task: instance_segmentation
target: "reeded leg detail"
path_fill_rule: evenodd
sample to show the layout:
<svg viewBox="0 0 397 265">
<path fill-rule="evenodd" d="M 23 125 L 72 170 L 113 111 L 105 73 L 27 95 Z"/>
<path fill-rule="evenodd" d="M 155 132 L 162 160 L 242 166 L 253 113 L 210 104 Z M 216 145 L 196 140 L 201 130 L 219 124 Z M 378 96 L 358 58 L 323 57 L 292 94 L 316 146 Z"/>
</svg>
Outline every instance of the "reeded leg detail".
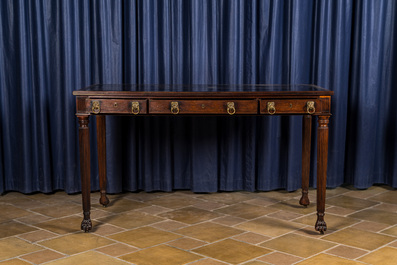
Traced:
<svg viewBox="0 0 397 265">
<path fill-rule="evenodd" d="M 90 153 L 89 130 L 89 115 L 78 115 L 79 125 L 79 143 L 80 159 L 81 181 L 82 196 L 83 212 L 84 216 L 83 220 L 81 224 L 81 229 L 87 233 L 92 227 L 90 216 L 90 207 L 91 209 L 90 200 L 90 194 L 91 190 L 90 183 Z"/>
<path fill-rule="evenodd" d="M 300 205 L 307 206 L 310 204 L 308 193 L 310 173 L 310 163 L 311 143 L 312 115 L 304 115 L 302 122 L 302 196 L 299 202 Z"/>
<path fill-rule="evenodd" d="M 89 232 L 92 228 L 92 223 L 90 217 L 90 212 L 85 212 L 83 213 L 84 215 L 84 219 L 82 221 L 81 226 L 81 230 L 83 230 L 85 232 Z"/>
<path fill-rule="evenodd" d="M 325 208 L 326 190 L 327 167 L 328 149 L 328 130 L 329 116 L 318 116 L 317 141 L 317 214 L 318 218 L 316 222 L 315 229 L 323 234 L 327 229 L 326 222 L 325 224 L 324 217 Z"/>
<path fill-rule="evenodd" d="M 106 195 L 106 181 L 107 177 L 106 172 L 106 117 L 104 116 L 98 115 L 97 117 L 96 115 L 97 125 L 97 141 L 98 155 L 99 177 L 100 192 L 100 196 L 99 203 L 105 207 L 109 204 L 109 200 Z"/>
</svg>

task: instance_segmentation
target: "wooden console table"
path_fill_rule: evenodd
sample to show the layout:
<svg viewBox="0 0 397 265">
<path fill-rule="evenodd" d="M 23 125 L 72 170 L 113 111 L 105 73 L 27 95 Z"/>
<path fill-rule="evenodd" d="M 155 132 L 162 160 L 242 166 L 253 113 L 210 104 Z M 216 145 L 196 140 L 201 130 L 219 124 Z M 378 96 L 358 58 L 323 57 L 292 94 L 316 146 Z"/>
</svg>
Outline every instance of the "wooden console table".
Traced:
<svg viewBox="0 0 397 265">
<path fill-rule="evenodd" d="M 314 228 L 322 234 L 327 228 L 324 218 L 328 145 L 328 126 L 330 115 L 331 98 L 333 92 L 314 85 L 121 85 L 94 85 L 72 92 L 76 97 L 76 113 L 79 123 L 79 140 L 83 211 L 84 217 L 80 228 L 86 232 L 92 229 L 90 214 L 90 157 L 89 118 L 92 114 L 97 118 L 97 135 L 100 189 L 100 203 L 105 207 L 109 202 L 106 193 L 106 158 L 105 115 L 140 115 L 144 116 L 155 115 L 191 116 L 198 115 L 303 115 L 302 160 L 302 196 L 299 203 L 305 206 L 309 205 L 308 190 L 309 184 L 312 116 L 318 116 L 317 139 L 317 220 Z"/>
</svg>

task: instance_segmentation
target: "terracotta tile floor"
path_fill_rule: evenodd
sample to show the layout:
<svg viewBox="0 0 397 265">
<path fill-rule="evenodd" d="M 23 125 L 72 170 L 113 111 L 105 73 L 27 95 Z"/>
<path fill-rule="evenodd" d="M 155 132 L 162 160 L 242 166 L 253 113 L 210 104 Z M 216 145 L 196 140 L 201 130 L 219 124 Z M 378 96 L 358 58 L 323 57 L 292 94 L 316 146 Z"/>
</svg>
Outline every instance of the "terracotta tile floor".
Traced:
<svg viewBox="0 0 397 265">
<path fill-rule="evenodd" d="M 49 195 L 44 194 L 24 195 L 13 191 L 0 197 L 0 265 L 11 264 L 141 264 L 167 265 L 188 264 L 194 265 L 209 264 L 277 264 L 396 264 L 397 256 L 397 191 L 386 186 L 374 186 L 366 190 L 357 190 L 348 186 L 327 190 L 326 220 L 329 228 L 323 236 L 314 230 L 315 216 L 315 190 L 310 190 L 311 205 L 306 208 L 299 205 L 300 191 L 292 192 L 279 191 L 265 192 L 223 192 L 207 194 L 197 194 L 187 191 L 144 193 L 128 193 L 109 195 L 110 205 L 105 209 L 98 203 L 99 193 L 92 193 L 92 216 L 94 228 L 91 233 L 84 233 L 79 230 L 82 215 L 80 195 L 71 195 L 61 192 Z"/>
</svg>

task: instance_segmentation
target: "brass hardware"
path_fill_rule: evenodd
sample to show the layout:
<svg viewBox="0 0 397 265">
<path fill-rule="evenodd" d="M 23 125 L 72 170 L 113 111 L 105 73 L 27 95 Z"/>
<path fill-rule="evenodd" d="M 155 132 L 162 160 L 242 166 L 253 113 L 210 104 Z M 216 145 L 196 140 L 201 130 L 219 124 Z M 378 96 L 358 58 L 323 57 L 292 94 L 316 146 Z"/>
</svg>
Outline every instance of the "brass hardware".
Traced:
<svg viewBox="0 0 397 265">
<path fill-rule="evenodd" d="M 267 102 L 267 110 L 270 115 L 272 115 L 276 113 L 275 102 Z"/>
<path fill-rule="evenodd" d="M 179 107 L 179 103 L 177 102 L 171 102 L 171 113 L 174 114 L 178 114 L 180 110 Z"/>
<path fill-rule="evenodd" d="M 313 101 L 308 101 L 307 104 L 307 110 L 306 110 L 308 114 L 311 114 L 315 113 L 315 102 Z"/>
<path fill-rule="evenodd" d="M 290 102 L 289 107 L 292 108 L 292 103 L 291 104 Z"/>
<path fill-rule="evenodd" d="M 205 104 L 202 104 L 201 107 L 203 110 L 205 108 Z"/>
<path fill-rule="evenodd" d="M 114 104 L 114 107 L 117 107 L 118 105 L 118 103 L 116 101 Z"/>
<path fill-rule="evenodd" d="M 100 102 L 98 101 L 92 101 L 92 112 L 95 114 L 99 114 L 100 112 Z"/>
<path fill-rule="evenodd" d="M 132 102 L 131 105 L 131 110 L 134 115 L 135 115 L 139 114 L 140 110 L 139 102 L 135 101 L 136 102 Z"/>
<path fill-rule="evenodd" d="M 230 116 L 231 115 L 235 114 L 236 110 L 235 107 L 235 103 L 233 102 L 227 102 L 227 112 Z"/>
</svg>

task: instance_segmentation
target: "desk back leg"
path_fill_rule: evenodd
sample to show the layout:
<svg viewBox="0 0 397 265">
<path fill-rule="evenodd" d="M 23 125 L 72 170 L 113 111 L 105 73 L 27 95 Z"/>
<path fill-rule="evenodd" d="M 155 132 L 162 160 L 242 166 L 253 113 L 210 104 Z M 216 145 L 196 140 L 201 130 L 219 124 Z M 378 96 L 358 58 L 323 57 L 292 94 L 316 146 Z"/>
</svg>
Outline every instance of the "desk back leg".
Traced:
<svg viewBox="0 0 397 265">
<path fill-rule="evenodd" d="M 310 204 L 308 193 L 310 173 L 310 166 L 311 146 L 311 142 L 312 120 L 312 115 L 303 115 L 302 132 L 302 196 L 299 202 L 300 205 L 307 206 Z"/>
<path fill-rule="evenodd" d="M 99 199 L 100 204 L 104 206 L 105 207 L 109 204 L 109 200 L 106 195 L 106 183 L 107 179 L 106 172 L 106 116 L 98 115 L 97 117 L 96 115 L 97 127 L 97 138 L 98 160 L 99 174 L 100 196 L 100 201 Z"/>
<path fill-rule="evenodd" d="M 329 131 L 328 126 L 329 120 L 329 116 L 318 116 L 317 141 L 317 220 L 315 225 L 315 229 L 321 233 L 327 230 L 327 226 L 324 220 L 326 190 L 327 166 L 328 154 L 328 137 Z"/>
<path fill-rule="evenodd" d="M 81 183 L 82 194 L 83 212 L 84 217 L 81 225 L 81 229 L 87 233 L 92 227 L 90 216 L 90 194 L 91 190 L 90 179 L 90 157 L 89 122 L 89 115 L 78 115 L 79 129 L 79 141 L 80 161 Z"/>
</svg>

